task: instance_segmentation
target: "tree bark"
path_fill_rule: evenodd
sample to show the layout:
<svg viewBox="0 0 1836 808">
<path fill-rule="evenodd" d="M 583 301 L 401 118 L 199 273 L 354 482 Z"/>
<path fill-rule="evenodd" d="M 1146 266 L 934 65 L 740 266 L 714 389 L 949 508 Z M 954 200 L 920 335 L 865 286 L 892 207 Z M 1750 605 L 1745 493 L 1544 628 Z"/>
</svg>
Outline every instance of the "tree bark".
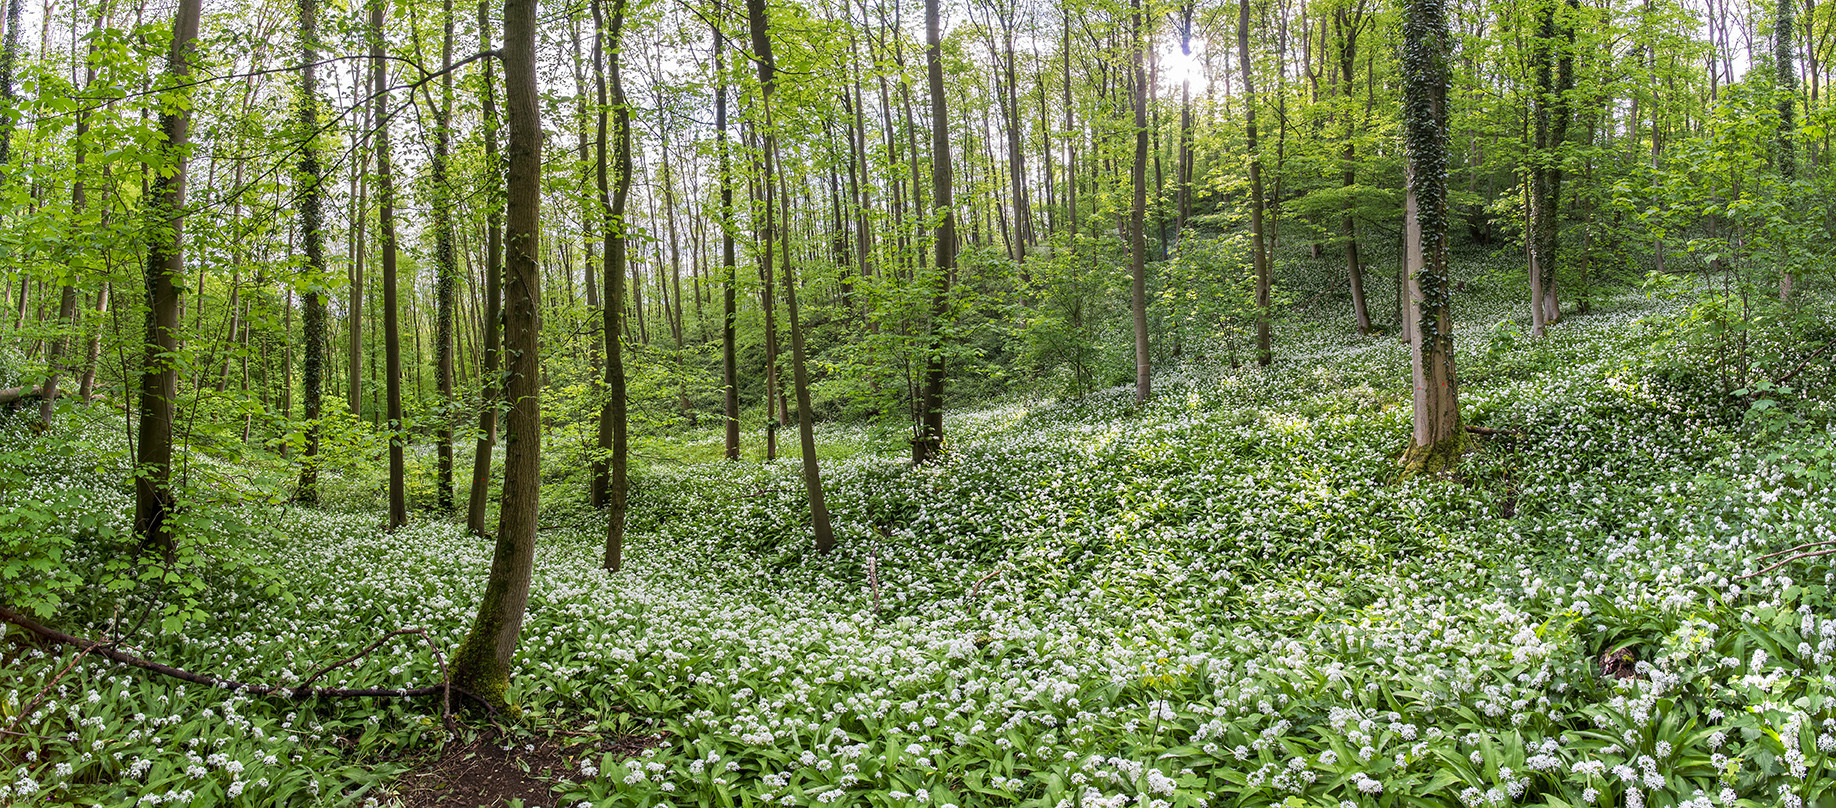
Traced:
<svg viewBox="0 0 1836 808">
<path fill-rule="evenodd" d="M 923 388 L 917 436 L 913 444 L 913 462 L 922 463 L 939 458 L 944 438 L 943 411 L 946 371 L 941 333 L 948 310 L 949 283 L 956 267 L 957 240 L 947 105 L 941 57 L 941 26 L 939 0 L 925 0 L 927 43 L 925 53 L 931 117 L 932 153 L 932 195 L 939 217 L 934 236 L 935 265 L 932 283 L 932 303 L 928 328 Z M 1024 261 L 1024 240 L 1016 239 L 1016 248 Z M 1017 185 L 1015 199 L 1018 212 L 1022 197 Z"/>
<path fill-rule="evenodd" d="M 177 376 L 176 359 L 180 278 L 184 272 L 183 238 L 186 168 L 185 150 L 189 139 L 190 113 L 187 105 L 174 105 L 162 113 L 160 123 L 166 147 L 159 150 L 167 163 L 151 182 L 146 223 L 149 231 L 145 271 L 147 298 L 138 416 L 135 532 L 143 542 L 170 555 L 176 545 L 165 524 L 173 504 L 170 479 Z M 180 0 L 176 12 L 166 72 L 169 86 L 188 83 L 201 14 L 201 0 Z M 8 25 L 7 37 L 16 39 L 17 25 Z"/>
<path fill-rule="evenodd" d="M 1451 320 L 1451 284 L 1447 269 L 1447 199 L 1446 195 L 1447 127 L 1446 95 L 1450 77 L 1445 55 L 1452 51 L 1444 0 L 1408 0 L 1404 10 L 1403 44 L 1405 179 L 1405 257 L 1408 273 L 1409 316 L 1415 323 L 1411 345 L 1413 388 L 1413 441 L 1403 460 L 1406 471 L 1436 473 L 1453 462 L 1464 448 L 1465 434 L 1458 409 Z"/>
<path fill-rule="evenodd" d="M 722 264 L 724 271 L 722 343 L 725 457 L 729 460 L 740 459 L 740 433 L 736 346 L 736 303 L 737 269 L 731 163 L 727 129 L 728 103 L 727 75 L 724 60 L 726 41 L 720 24 L 725 18 L 724 2 L 716 5 L 716 20 L 711 26 L 714 38 L 715 100 L 715 115 L 721 204 L 720 213 Z"/>
<path fill-rule="evenodd" d="M 614 0 L 609 26 L 598 0 L 592 2 L 596 33 L 594 64 L 598 100 L 596 180 L 603 219 L 601 230 L 605 235 L 603 313 L 606 365 L 604 380 L 607 398 L 598 418 L 599 451 L 609 454 L 604 480 L 603 502 L 609 507 L 602 565 L 608 572 L 621 569 L 628 500 L 628 430 L 627 395 L 622 346 L 623 287 L 628 253 L 625 216 L 633 170 L 630 116 L 622 81 L 622 38 L 626 0 Z M 608 194 L 606 137 L 608 109 L 613 117 L 616 182 Z M 610 97 L 607 85 L 607 72 L 610 76 Z"/>
<path fill-rule="evenodd" d="M 1240 0 L 1237 36 L 1240 67 L 1242 74 L 1251 203 L 1252 264 L 1256 280 L 1255 304 L 1256 356 L 1258 364 L 1265 366 L 1272 362 L 1270 266 L 1266 241 L 1265 210 L 1256 110 L 1257 98 L 1254 87 L 1253 68 L 1249 47 L 1249 30 L 1251 15 L 1250 0 Z"/>
<path fill-rule="evenodd" d="M 484 274 L 483 375 L 485 382 L 467 508 L 467 530 L 478 537 L 486 535 L 486 512 L 493 451 L 496 442 L 498 409 L 503 402 L 499 371 L 500 359 L 502 235 L 503 226 L 500 199 L 494 188 L 486 196 L 486 246 Z M 496 105 L 492 59 L 484 59 L 482 65 L 484 77 L 483 118 L 484 161 L 489 184 L 495 186 L 502 176 L 498 152 L 498 114 Z M 481 51 L 490 49 L 489 0 L 478 0 L 478 26 Z"/>
<path fill-rule="evenodd" d="M 786 309 L 790 328 L 794 392 L 797 400 L 799 433 L 806 493 L 809 501 L 817 553 L 827 554 L 834 544 L 833 530 L 824 498 L 813 432 L 813 419 L 803 333 L 800 325 L 796 281 L 792 267 L 788 225 L 784 230 L 782 265 Z M 779 167 L 776 126 L 773 117 L 772 102 L 776 85 L 776 73 L 766 15 L 765 0 L 747 0 L 749 28 L 760 79 L 765 141 L 764 184 L 766 198 L 765 229 L 760 238 L 768 245 L 777 231 L 771 202 L 772 190 L 776 186 L 780 203 L 788 218 L 789 194 L 781 177 L 775 176 Z"/>
<path fill-rule="evenodd" d="M 493 562 L 479 608 L 468 636 L 454 655 L 452 683 L 493 705 L 503 705 L 512 660 L 527 607 L 532 576 L 540 486 L 540 339 L 541 277 L 537 261 L 540 239 L 541 127 L 536 76 L 536 0 L 505 0 L 503 59 L 508 112 L 507 263 L 509 305 L 505 314 L 505 344 L 508 360 L 506 390 L 510 405 L 506 421 L 504 486 Z"/>
<path fill-rule="evenodd" d="M 392 531 L 407 524 L 405 481 L 405 435 L 403 431 L 402 379 L 397 278 L 397 240 L 394 222 L 395 193 L 389 134 L 391 94 L 388 89 L 387 63 L 384 57 L 384 25 L 386 0 L 371 0 L 370 16 L 372 43 L 374 109 L 380 234 L 379 250 L 381 254 L 387 430 L 389 437 L 389 458 L 388 529 Z"/>
<path fill-rule="evenodd" d="M 1131 0 L 1132 16 L 1133 68 L 1134 156 L 1132 173 L 1133 197 L 1130 217 L 1132 304 L 1136 377 L 1135 401 L 1145 403 L 1151 396 L 1151 361 L 1147 317 L 1145 251 L 1146 165 L 1149 137 L 1147 118 L 1147 79 L 1145 68 L 1146 33 L 1144 29 L 1142 0 Z"/>
<path fill-rule="evenodd" d="M 303 360 L 302 390 L 304 399 L 306 444 L 294 499 L 304 505 L 318 502 L 318 477 L 326 345 L 325 329 L 326 309 L 321 291 L 325 284 L 325 259 L 323 251 L 323 171 L 318 154 L 317 0 L 298 0 L 301 69 L 297 115 L 301 141 L 298 171 L 301 240 L 304 261 Z"/>
<path fill-rule="evenodd" d="M 454 475 L 453 404 L 455 365 L 455 311 L 456 263 L 453 212 L 454 197 L 448 175 L 453 97 L 452 61 L 455 19 L 451 0 L 443 2 L 442 93 L 440 105 L 435 114 L 435 140 L 433 158 L 430 165 L 435 233 L 435 349 L 437 370 L 436 385 L 439 399 L 435 435 L 437 466 L 436 507 L 445 514 L 454 510 Z"/>
</svg>

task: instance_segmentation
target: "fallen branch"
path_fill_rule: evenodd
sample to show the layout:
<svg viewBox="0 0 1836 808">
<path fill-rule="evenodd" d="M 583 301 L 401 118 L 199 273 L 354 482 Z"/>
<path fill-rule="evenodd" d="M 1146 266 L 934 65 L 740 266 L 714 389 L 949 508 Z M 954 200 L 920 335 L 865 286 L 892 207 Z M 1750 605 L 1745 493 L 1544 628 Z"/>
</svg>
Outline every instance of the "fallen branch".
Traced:
<svg viewBox="0 0 1836 808">
<path fill-rule="evenodd" d="M 1836 555 L 1836 549 L 1829 549 L 1793 555 L 1759 571 L 1734 578 L 1734 580 L 1744 580 L 1769 573 L 1794 561 L 1832 555 Z"/>
<path fill-rule="evenodd" d="M 979 593 L 984 583 L 1002 574 L 1003 570 L 998 568 L 993 571 L 989 572 L 977 581 L 972 588 L 969 598 L 973 600 L 979 597 Z"/>
<path fill-rule="evenodd" d="M 1832 350 L 1832 348 L 1836 348 L 1836 341 L 1833 341 L 1805 358 L 1801 363 L 1788 373 L 1774 380 L 1775 385 L 1783 384 L 1789 381 L 1811 365 L 1813 361 Z"/>
<path fill-rule="evenodd" d="M 1836 540 L 1822 541 L 1799 545 L 1783 550 L 1760 556 L 1757 560 L 1763 560 L 1801 551 L 1816 547 L 1836 544 Z"/>
<path fill-rule="evenodd" d="M 342 698 L 406 698 L 440 694 L 444 696 L 445 716 L 450 722 L 450 696 L 455 689 L 463 695 L 472 695 L 452 685 L 436 649 L 436 660 L 441 666 L 443 681 L 440 685 L 399 689 L 377 688 L 336 688 L 243 683 L 188 671 L 132 655 L 92 640 L 86 640 L 43 625 L 19 613 L 0 606 L 0 622 L 10 623 L 53 643 L 75 647 L 122 664 L 188 682 L 254 696 L 276 696 L 297 699 L 313 697 Z M 392 633 L 417 633 L 426 638 L 421 629 L 409 629 Z"/>
</svg>

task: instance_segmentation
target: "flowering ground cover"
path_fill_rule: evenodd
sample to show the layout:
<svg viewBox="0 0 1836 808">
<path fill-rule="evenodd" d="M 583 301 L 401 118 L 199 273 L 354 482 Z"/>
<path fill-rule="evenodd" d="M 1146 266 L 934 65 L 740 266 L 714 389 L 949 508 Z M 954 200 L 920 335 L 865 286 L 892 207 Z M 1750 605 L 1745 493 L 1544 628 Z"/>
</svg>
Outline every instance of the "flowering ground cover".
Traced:
<svg viewBox="0 0 1836 808">
<path fill-rule="evenodd" d="M 505 722 L 512 755 L 519 736 L 654 740 L 604 751 L 592 742 L 566 748 L 552 805 L 1191 806 L 1827 806 L 1835 804 L 1836 629 L 1827 559 L 1801 559 L 1760 575 L 1768 551 L 1836 537 L 1827 399 L 1808 378 L 1777 429 L 1709 394 L 1688 371 L 1687 308 L 1630 294 L 1531 343 L 1495 327 L 1500 310 L 1467 311 L 1460 337 L 1465 419 L 1492 430 L 1450 475 L 1397 479 L 1408 428 L 1407 352 L 1392 339 L 1354 339 L 1298 325 L 1271 369 L 1191 361 L 1161 373 L 1148 406 L 1119 389 L 1076 400 L 1012 399 L 954 416 L 947 463 L 914 469 L 896 455 L 865 452 L 824 465 L 840 544 L 831 556 L 814 555 L 795 464 L 661 463 L 639 468 L 625 570 L 600 570 L 600 521 L 554 494 L 510 695 L 518 716 L 464 715 L 457 731 L 442 727 L 440 699 L 288 701 L 187 684 L 9 635 L 0 649 L 0 804 L 201 805 L 390 804 L 410 790 L 404 777 L 444 742 L 475 742 L 484 723 Z M 100 434 L 121 430 L 118 414 L 66 418 L 58 429 L 88 434 L 87 451 L 40 452 L 2 488 L 8 526 L 61 537 L 69 573 L 7 557 L 36 578 L 68 629 L 183 668 L 241 681 L 293 683 L 394 628 L 421 628 L 445 650 L 464 637 L 492 546 L 433 518 L 391 535 L 356 487 L 322 510 L 228 501 L 197 535 L 199 580 L 101 590 L 76 579 L 104 569 L 133 509 Z M 401 635 L 319 683 L 343 688 L 437 685 L 441 670 L 422 637 Z M 259 491 L 263 465 L 198 455 L 189 472 L 231 491 Z M 143 608 L 182 592 L 192 605 L 180 613 Z"/>
</svg>

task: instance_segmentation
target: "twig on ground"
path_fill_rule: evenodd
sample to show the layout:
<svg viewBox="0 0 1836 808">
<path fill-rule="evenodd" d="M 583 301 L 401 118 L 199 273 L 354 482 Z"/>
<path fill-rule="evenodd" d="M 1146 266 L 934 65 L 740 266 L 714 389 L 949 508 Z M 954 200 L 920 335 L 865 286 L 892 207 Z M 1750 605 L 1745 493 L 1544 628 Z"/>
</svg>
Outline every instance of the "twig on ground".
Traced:
<svg viewBox="0 0 1836 808">
<path fill-rule="evenodd" d="M 1836 549 L 1831 549 L 1797 554 L 1784 559 L 1766 568 L 1756 572 L 1736 577 L 1734 580 L 1745 580 L 1769 573 L 1794 561 L 1832 555 L 1836 555 Z"/>
<path fill-rule="evenodd" d="M 1525 433 L 1516 430 L 1491 428 L 1473 425 L 1466 425 L 1464 429 L 1468 432 L 1484 436 L 1492 436 L 1505 435 L 1515 437 L 1522 437 Z"/>
<path fill-rule="evenodd" d="M 1004 569 L 998 568 L 979 578 L 972 588 L 969 598 L 973 600 L 979 597 L 979 593 L 984 583 L 1002 574 Z"/>
<path fill-rule="evenodd" d="M 441 685 L 412 688 L 336 688 L 274 685 L 243 683 L 188 671 L 132 655 L 96 641 L 83 639 L 43 625 L 19 613 L 0 606 L 0 622 L 10 623 L 53 643 L 76 647 L 122 664 L 196 684 L 223 689 L 254 696 L 277 696 L 297 699 L 311 697 L 346 698 L 404 698 L 442 694 L 446 697 L 445 710 L 450 722 L 450 695 L 455 689 L 463 695 L 472 695 L 452 685 L 436 648 L 436 661 L 441 665 L 443 681 Z M 406 632 L 426 634 L 417 628 Z"/>
</svg>

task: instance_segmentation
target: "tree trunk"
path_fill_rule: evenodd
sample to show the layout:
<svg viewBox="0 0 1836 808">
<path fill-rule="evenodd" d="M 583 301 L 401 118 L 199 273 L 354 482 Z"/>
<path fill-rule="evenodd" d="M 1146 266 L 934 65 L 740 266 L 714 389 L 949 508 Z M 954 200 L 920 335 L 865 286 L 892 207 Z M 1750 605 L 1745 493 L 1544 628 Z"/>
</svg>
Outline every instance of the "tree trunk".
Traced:
<svg viewBox="0 0 1836 808">
<path fill-rule="evenodd" d="M 1365 294 L 1356 225 L 1353 213 L 1355 205 L 1348 192 L 1342 208 L 1341 225 L 1346 242 L 1345 255 L 1356 324 L 1360 334 L 1371 334 L 1372 326 Z M 1353 80 L 1356 71 L 1357 41 L 1364 23 L 1364 7 L 1361 3 L 1352 13 L 1343 7 L 1335 10 L 1334 25 L 1341 37 L 1340 60 L 1340 80 L 1344 98 L 1349 102 L 1352 98 Z M 1341 169 L 1342 188 L 1351 189 L 1357 182 L 1356 117 L 1348 108 L 1345 114 L 1345 130 Z"/>
<path fill-rule="evenodd" d="M 1134 159 L 1132 172 L 1133 198 L 1130 216 L 1132 307 L 1136 377 L 1135 401 L 1141 404 L 1151 398 L 1151 362 L 1147 316 L 1145 253 L 1146 166 L 1149 137 L 1147 126 L 1147 80 L 1145 69 L 1146 34 L 1144 30 L 1142 0 L 1131 0 L 1133 52 Z"/>
<path fill-rule="evenodd" d="M 503 705 L 512 660 L 528 602 L 532 574 L 540 490 L 540 366 L 539 335 L 541 288 L 538 263 L 542 133 L 537 104 L 535 30 L 536 0 L 505 0 L 503 57 L 508 111 L 507 264 L 509 304 L 505 315 L 505 347 L 509 358 L 506 390 L 510 405 L 507 418 L 504 486 L 493 562 L 476 618 L 465 641 L 453 655 L 452 682 L 489 704 Z"/>
<path fill-rule="evenodd" d="M 711 24 L 714 40 L 714 61 L 716 78 L 715 99 L 715 115 L 721 204 L 720 213 L 722 264 L 725 274 L 723 297 L 722 353 L 725 456 L 729 460 L 738 460 L 740 456 L 740 433 L 736 346 L 736 302 L 737 270 L 731 160 L 727 133 L 728 89 L 724 60 L 726 41 L 719 23 L 725 16 L 724 4 L 716 5 L 716 22 Z"/>
<path fill-rule="evenodd" d="M 430 166 L 436 246 L 435 253 L 435 345 L 438 399 L 435 436 L 437 463 L 436 507 L 444 514 L 454 510 L 453 400 L 455 368 L 455 292 L 457 268 L 452 208 L 454 199 L 448 176 L 453 96 L 452 59 L 455 21 L 451 0 L 443 2 L 442 89 L 441 104 L 436 112 L 434 153 Z"/>
<path fill-rule="evenodd" d="M 95 390 L 95 379 L 100 357 L 101 344 L 105 322 L 104 316 L 108 311 L 112 283 L 105 281 L 97 296 L 96 323 L 91 333 L 78 395 L 86 403 L 93 399 Z"/>
<path fill-rule="evenodd" d="M 1451 320 L 1451 284 L 1447 269 L 1446 218 L 1447 90 L 1450 79 L 1446 59 L 1451 43 L 1443 0 L 1408 0 L 1405 7 L 1403 52 L 1405 176 L 1405 257 L 1408 273 L 1409 316 L 1416 324 L 1411 345 L 1413 388 L 1413 430 L 1411 447 L 1404 456 L 1405 471 L 1435 473 L 1453 463 L 1464 448 L 1465 436 L 1458 408 Z"/>
<path fill-rule="evenodd" d="M 1793 42 L 1795 24 L 1794 15 L 1795 0 L 1778 0 L 1774 34 L 1775 82 L 1777 86 L 1779 123 L 1776 136 L 1774 162 L 1781 176 L 1789 185 L 1796 177 L 1795 149 L 1792 139 L 1795 135 L 1796 101 L 1798 76 L 1794 67 L 1795 48 Z M 1789 263 L 1781 267 L 1779 283 L 1779 297 L 1782 302 L 1791 300 L 1796 280 L 1796 268 Z"/>
<path fill-rule="evenodd" d="M 790 251 L 789 227 L 785 227 L 782 260 L 785 300 L 792 346 L 793 379 L 799 414 L 798 422 L 806 493 L 809 501 L 817 552 L 825 554 L 833 549 L 834 535 L 824 498 L 813 432 L 813 421 L 803 335 L 799 320 L 796 279 L 793 273 Z M 765 0 L 747 0 L 749 27 L 760 78 L 764 125 L 765 157 L 763 182 L 766 197 L 764 243 L 769 244 L 775 234 L 774 212 L 771 205 L 772 188 L 778 187 L 780 204 L 788 215 L 789 195 L 782 178 L 775 176 L 778 167 L 777 136 L 772 107 L 775 84 L 775 67 L 767 25 Z"/>
<path fill-rule="evenodd" d="M 1270 268 L 1265 233 L 1265 200 L 1263 190 L 1256 110 L 1257 97 L 1254 89 L 1253 68 L 1249 50 L 1250 0 L 1240 0 L 1237 36 L 1240 67 L 1242 75 L 1251 202 L 1252 263 L 1256 280 L 1256 358 L 1259 365 L 1267 366 L 1272 361 Z"/>
<path fill-rule="evenodd" d="M 932 123 L 932 196 L 940 216 L 934 235 L 935 265 L 923 387 L 917 436 L 913 443 L 913 462 L 922 463 L 939 458 L 944 437 L 943 411 L 946 371 L 941 333 L 948 310 L 949 283 L 956 267 L 956 231 L 947 102 L 942 68 L 939 0 L 926 0 L 925 9 L 927 38 L 926 57 Z M 1020 191 L 1016 189 L 1016 206 L 1021 202 Z"/>
<path fill-rule="evenodd" d="M 353 148 L 362 153 L 357 159 L 361 165 L 351 173 L 352 214 L 350 227 L 352 232 L 350 276 L 350 290 L 347 317 L 347 405 L 353 418 L 362 419 L 362 393 L 363 371 L 364 277 L 363 263 L 365 256 L 368 211 L 367 202 L 370 157 L 364 147 L 368 140 L 369 119 L 367 109 L 360 119 L 360 133 L 353 136 Z M 358 77 L 353 77 L 355 85 L 361 81 Z"/>
<path fill-rule="evenodd" d="M 485 380 L 467 509 L 467 530 L 477 536 L 485 536 L 487 496 L 491 475 L 492 453 L 496 442 L 498 409 L 503 400 L 499 377 L 500 355 L 499 343 L 501 322 L 502 213 L 497 195 L 489 192 L 486 196 L 486 248 L 484 273 L 483 376 Z M 497 147 L 498 127 L 492 60 L 481 61 L 484 77 L 483 118 L 484 162 L 489 183 L 494 186 L 502 176 Z M 481 50 L 490 49 L 489 0 L 478 0 L 478 25 Z"/>
<path fill-rule="evenodd" d="M 321 291 L 326 284 L 323 245 L 323 170 L 318 156 L 317 17 L 317 0 L 298 0 L 301 68 L 297 118 L 302 141 L 298 166 L 300 233 L 304 261 L 303 362 L 302 390 L 304 399 L 306 444 L 295 499 L 304 505 L 318 502 L 318 476 L 326 345 L 325 329 L 326 309 Z"/>
<path fill-rule="evenodd" d="M 603 327 L 605 343 L 607 400 L 598 416 L 599 451 L 610 454 L 605 472 L 603 501 L 609 507 L 602 565 L 608 572 L 621 569 L 628 499 L 627 393 L 621 338 L 625 272 L 628 252 L 625 216 L 632 174 L 631 124 L 622 81 L 622 37 L 626 0 L 614 0 L 609 27 L 598 0 L 592 2 L 596 33 L 594 64 L 598 100 L 596 182 L 599 193 L 605 238 L 603 277 Z M 613 117 L 616 182 L 608 194 L 606 134 L 608 107 Z M 610 97 L 607 91 L 607 72 L 610 76 Z"/>
<path fill-rule="evenodd" d="M 379 244 L 382 269 L 386 405 L 389 441 L 388 529 L 392 531 L 407 524 L 405 482 L 405 435 L 403 431 L 402 379 L 397 280 L 397 241 L 394 220 L 395 191 L 389 139 L 391 94 L 388 89 L 387 63 L 384 57 L 384 17 L 386 0 L 371 0 L 370 18 L 372 30 L 371 55 L 374 67 L 373 78 L 376 130 L 375 152 L 378 166 Z"/>
<path fill-rule="evenodd" d="M 173 536 L 164 527 L 173 503 L 170 483 L 177 374 L 174 354 L 177 348 L 178 307 L 181 290 L 176 281 L 184 273 L 183 238 L 186 162 L 190 117 L 187 105 L 168 106 L 160 121 L 166 147 L 158 151 L 167 163 L 153 178 L 147 199 L 148 248 L 145 266 L 147 300 L 138 417 L 135 531 L 142 541 L 170 555 L 175 548 Z M 201 0 L 180 0 L 176 11 L 166 73 L 168 85 L 188 84 L 201 15 Z M 17 24 L 8 24 L 7 37 L 16 44 Z"/>
<path fill-rule="evenodd" d="M 20 52 L 19 33 L 21 26 L 23 0 L 10 0 L 7 5 L 4 36 L 0 43 L 0 168 L 9 165 L 11 155 L 11 136 L 16 125 L 11 111 L 20 107 L 14 80 L 17 72 Z M 20 311 L 24 310 L 25 293 L 23 279 L 19 301 Z"/>
</svg>

